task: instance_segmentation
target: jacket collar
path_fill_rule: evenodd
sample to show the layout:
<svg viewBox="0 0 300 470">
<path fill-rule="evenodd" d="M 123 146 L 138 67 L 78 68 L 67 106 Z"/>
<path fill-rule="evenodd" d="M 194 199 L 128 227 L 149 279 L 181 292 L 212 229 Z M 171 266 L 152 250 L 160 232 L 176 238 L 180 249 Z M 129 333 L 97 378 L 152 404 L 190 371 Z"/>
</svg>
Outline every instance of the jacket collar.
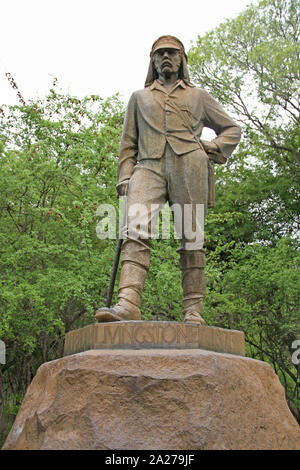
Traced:
<svg viewBox="0 0 300 470">
<path fill-rule="evenodd" d="M 150 90 L 157 89 L 166 93 L 163 84 L 160 80 L 156 79 L 150 86 Z M 179 79 L 174 85 L 173 89 L 171 90 L 173 91 L 179 86 L 183 88 L 184 90 L 186 87 L 186 85 L 182 79 Z"/>
</svg>

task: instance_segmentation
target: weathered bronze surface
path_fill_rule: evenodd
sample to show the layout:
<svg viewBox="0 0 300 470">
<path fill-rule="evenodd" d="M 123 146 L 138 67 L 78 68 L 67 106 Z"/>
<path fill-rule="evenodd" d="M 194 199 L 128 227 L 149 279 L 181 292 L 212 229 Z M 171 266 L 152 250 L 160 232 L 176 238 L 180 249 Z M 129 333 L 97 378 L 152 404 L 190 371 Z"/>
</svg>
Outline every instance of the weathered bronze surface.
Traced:
<svg viewBox="0 0 300 470">
<path fill-rule="evenodd" d="M 205 265 L 204 238 L 194 234 L 201 233 L 202 227 L 197 217 L 197 207 L 202 206 L 204 216 L 208 207 L 212 207 L 213 185 L 213 172 L 211 162 L 225 163 L 239 142 L 241 134 L 239 127 L 207 91 L 197 88 L 190 82 L 185 51 L 181 42 L 173 36 L 161 36 L 153 45 L 150 55 L 150 62 L 144 89 L 134 92 L 129 101 L 125 118 L 120 150 L 117 188 L 119 196 L 127 195 L 127 223 L 123 233 L 122 266 L 118 291 L 118 303 L 112 308 L 100 308 L 96 313 L 96 320 L 100 322 L 141 319 L 141 297 L 150 263 L 151 237 L 151 227 L 157 219 L 159 211 L 168 200 L 170 207 L 180 206 L 183 215 L 185 206 L 191 207 L 191 223 L 184 215 L 179 223 L 174 220 L 175 227 L 181 238 L 179 254 L 184 300 L 184 319 L 189 322 L 206 323 L 201 315 L 203 299 L 206 293 L 204 269 Z M 213 129 L 217 136 L 211 142 L 200 140 L 204 126 Z M 146 213 L 130 211 L 137 203 L 146 208 Z M 196 227 L 196 231 L 185 229 L 189 226 Z"/>
</svg>

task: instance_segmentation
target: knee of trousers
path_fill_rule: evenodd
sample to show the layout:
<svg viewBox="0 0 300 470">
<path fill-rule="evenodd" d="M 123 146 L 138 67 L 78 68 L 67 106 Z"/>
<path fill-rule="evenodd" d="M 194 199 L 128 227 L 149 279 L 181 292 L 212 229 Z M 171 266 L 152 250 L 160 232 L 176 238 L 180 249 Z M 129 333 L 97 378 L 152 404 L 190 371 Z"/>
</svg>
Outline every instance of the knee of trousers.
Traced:
<svg viewBox="0 0 300 470">
<path fill-rule="evenodd" d="M 146 240 L 140 239 L 135 240 L 135 239 L 126 239 L 123 241 L 122 252 L 122 259 L 121 264 L 128 262 L 142 266 L 144 269 L 148 270 L 150 265 L 151 245 L 151 240 L 147 239 Z"/>
</svg>

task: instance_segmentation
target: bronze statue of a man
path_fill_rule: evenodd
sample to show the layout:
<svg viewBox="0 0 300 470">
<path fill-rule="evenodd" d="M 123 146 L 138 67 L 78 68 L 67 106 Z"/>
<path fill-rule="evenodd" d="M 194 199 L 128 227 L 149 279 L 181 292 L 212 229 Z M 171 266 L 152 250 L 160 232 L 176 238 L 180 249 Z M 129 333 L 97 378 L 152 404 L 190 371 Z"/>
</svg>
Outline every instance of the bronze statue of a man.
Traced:
<svg viewBox="0 0 300 470">
<path fill-rule="evenodd" d="M 120 196 L 127 195 L 127 229 L 122 249 L 122 264 L 118 289 L 118 302 L 113 308 L 100 308 L 96 313 L 96 318 L 99 322 L 141 319 L 141 297 L 150 263 L 151 233 L 151 225 L 156 218 L 160 208 L 168 201 L 170 206 L 177 205 L 184 211 L 184 206 L 188 205 L 192 209 L 193 224 L 198 223 L 194 220 L 197 205 L 202 205 L 206 214 L 208 203 L 208 177 L 209 159 L 217 159 L 224 163 L 240 141 L 240 128 L 226 113 L 209 93 L 192 85 L 189 78 L 186 54 L 182 42 L 173 36 L 162 36 L 154 42 L 150 55 L 150 64 L 144 89 L 134 92 L 129 101 L 125 118 L 120 150 L 117 191 Z M 202 314 L 202 304 L 206 289 L 204 269 L 205 265 L 205 255 L 203 247 L 203 238 L 192 240 L 190 235 L 184 230 L 181 239 L 179 254 L 184 301 L 184 321 L 205 324 Z M 215 130 L 216 138 L 211 142 L 199 140 L 204 126 Z M 147 208 L 147 212 L 129 211 L 137 203 Z"/>
</svg>

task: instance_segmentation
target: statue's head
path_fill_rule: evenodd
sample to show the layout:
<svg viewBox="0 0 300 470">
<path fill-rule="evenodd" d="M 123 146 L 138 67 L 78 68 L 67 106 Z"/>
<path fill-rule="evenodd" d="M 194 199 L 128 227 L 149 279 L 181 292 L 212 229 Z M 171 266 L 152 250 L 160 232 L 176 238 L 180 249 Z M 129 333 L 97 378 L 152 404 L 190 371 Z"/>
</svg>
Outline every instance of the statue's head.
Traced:
<svg viewBox="0 0 300 470">
<path fill-rule="evenodd" d="M 172 59 L 171 61 L 173 65 L 177 69 L 179 78 L 183 79 L 186 83 L 190 82 L 187 66 L 187 58 L 184 47 L 181 41 L 175 37 L 169 35 L 165 35 L 160 37 L 153 43 L 152 48 L 150 54 L 150 62 L 147 76 L 145 84 L 145 87 L 151 85 L 155 79 L 157 79 L 159 75 L 160 67 L 162 67 L 163 56 L 164 52 L 166 57 L 169 53 L 169 57 Z"/>
</svg>

